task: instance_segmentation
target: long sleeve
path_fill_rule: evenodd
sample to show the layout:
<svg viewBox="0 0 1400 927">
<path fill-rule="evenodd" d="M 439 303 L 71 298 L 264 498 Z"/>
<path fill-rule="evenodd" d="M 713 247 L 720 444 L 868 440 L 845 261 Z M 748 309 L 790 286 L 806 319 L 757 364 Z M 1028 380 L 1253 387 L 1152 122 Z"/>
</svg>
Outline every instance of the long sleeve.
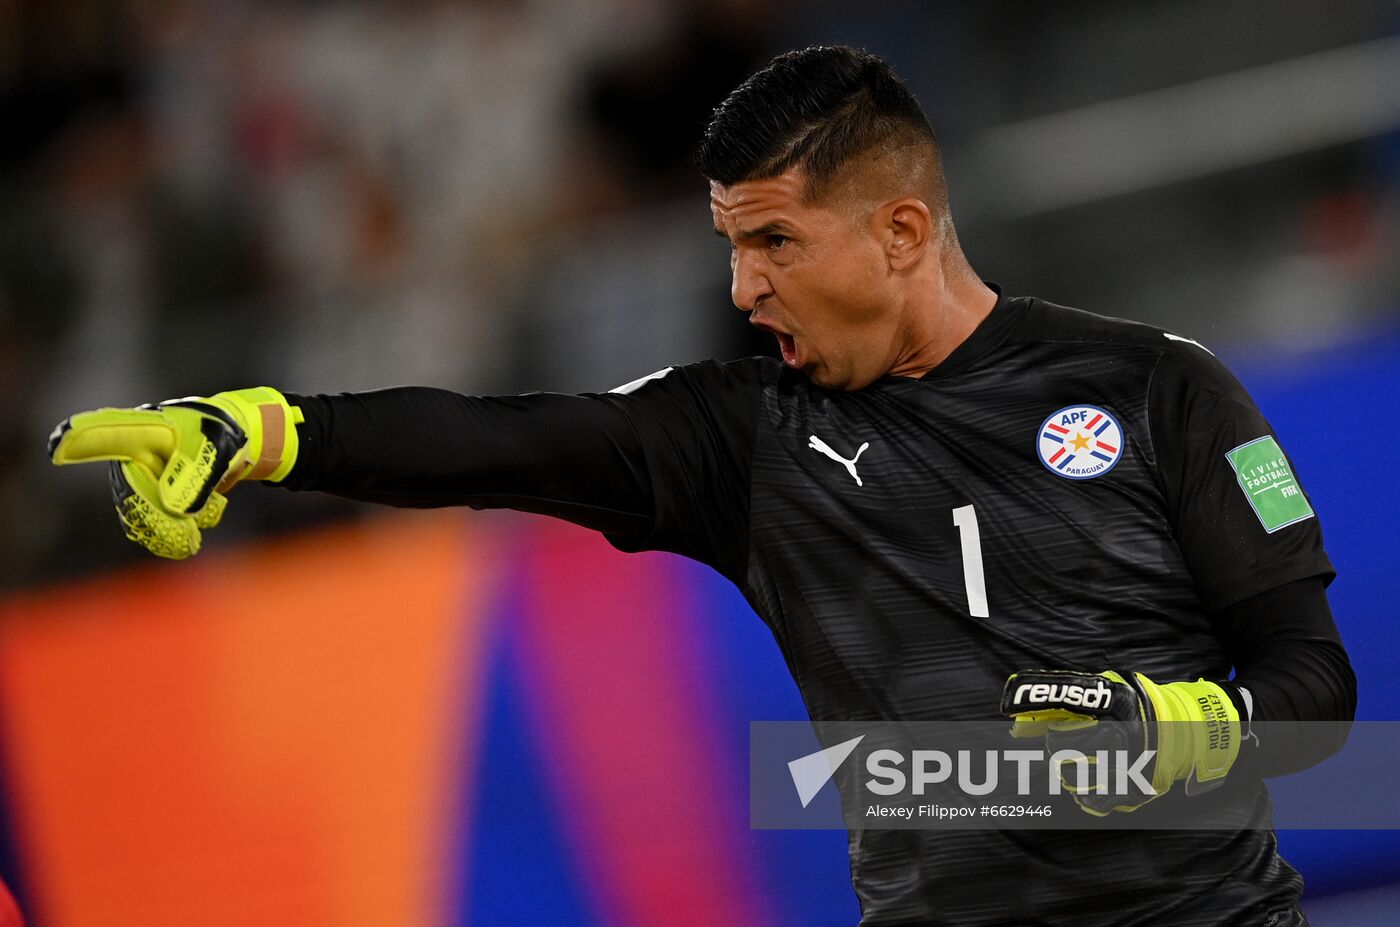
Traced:
<svg viewBox="0 0 1400 927">
<path fill-rule="evenodd" d="M 302 408 L 306 421 L 299 427 L 300 448 L 296 465 L 281 486 L 291 490 L 316 490 L 363 501 L 406 507 L 466 505 L 476 508 L 511 508 L 563 518 L 594 529 L 627 535 L 649 529 L 654 506 L 640 442 L 628 417 L 613 404 L 596 397 L 540 393 L 509 397 L 472 397 L 427 387 L 403 387 L 369 392 L 323 396 L 288 396 L 289 402 Z"/>
<path fill-rule="evenodd" d="M 1250 755 L 1246 761 L 1264 776 L 1280 775 L 1308 768 L 1340 750 L 1346 739 L 1356 710 L 1357 682 L 1328 605 L 1322 578 L 1311 578 L 1280 586 L 1233 605 L 1213 617 L 1237 671 L 1226 685 L 1241 711 L 1250 715 Z"/>
<path fill-rule="evenodd" d="M 507 397 L 471 397 L 435 388 L 403 387 L 360 393 L 312 396 L 288 394 L 288 401 L 302 409 L 297 462 L 280 487 L 294 491 L 319 491 L 363 501 L 405 507 L 469 506 L 475 508 L 505 508 L 557 517 L 603 532 L 611 543 L 623 550 L 669 550 L 708 563 L 732 578 L 740 576 L 747 550 L 748 494 L 757 401 L 757 360 L 672 368 L 609 393 L 576 395 L 533 393 Z"/>
</svg>

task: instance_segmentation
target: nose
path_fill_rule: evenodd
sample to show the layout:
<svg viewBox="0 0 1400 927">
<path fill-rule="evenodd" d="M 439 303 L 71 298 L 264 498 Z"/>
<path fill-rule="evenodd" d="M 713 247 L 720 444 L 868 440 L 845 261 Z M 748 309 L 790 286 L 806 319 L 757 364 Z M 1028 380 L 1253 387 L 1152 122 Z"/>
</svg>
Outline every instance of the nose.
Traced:
<svg viewBox="0 0 1400 927">
<path fill-rule="evenodd" d="M 760 266 L 761 256 L 756 254 L 746 254 L 746 249 L 740 248 L 734 254 L 732 265 L 731 299 L 738 308 L 749 313 L 755 310 L 764 299 L 772 293 L 771 284 Z"/>
</svg>

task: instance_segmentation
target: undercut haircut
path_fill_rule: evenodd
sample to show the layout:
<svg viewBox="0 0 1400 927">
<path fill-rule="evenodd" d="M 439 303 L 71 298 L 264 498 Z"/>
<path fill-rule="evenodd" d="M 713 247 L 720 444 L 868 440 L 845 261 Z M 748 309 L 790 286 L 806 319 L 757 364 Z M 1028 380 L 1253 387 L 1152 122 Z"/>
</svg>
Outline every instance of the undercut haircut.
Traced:
<svg viewBox="0 0 1400 927">
<path fill-rule="evenodd" d="M 845 46 L 817 46 L 782 54 L 744 81 L 715 110 L 696 155 L 697 166 L 707 178 L 727 187 L 741 181 L 770 179 L 798 167 L 804 176 L 803 198 L 810 201 L 824 196 L 832 184 L 863 163 L 907 151 L 910 170 L 900 173 L 922 177 L 925 189 L 907 191 L 924 196 L 937 217 L 947 219 L 947 195 L 936 136 L 921 106 L 885 60 L 867 52 Z"/>
</svg>

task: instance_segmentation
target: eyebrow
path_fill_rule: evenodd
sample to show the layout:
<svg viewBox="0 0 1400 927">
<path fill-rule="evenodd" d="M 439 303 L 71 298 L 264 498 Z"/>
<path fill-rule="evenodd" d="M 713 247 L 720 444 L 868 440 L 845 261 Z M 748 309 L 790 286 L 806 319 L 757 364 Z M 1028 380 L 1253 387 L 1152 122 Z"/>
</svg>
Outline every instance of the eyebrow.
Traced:
<svg viewBox="0 0 1400 927">
<path fill-rule="evenodd" d="M 771 221 L 753 230 L 739 231 L 738 240 L 744 241 L 777 233 L 787 235 L 791 233 L 788 225 L 781 221 Z M 719 228 L 714 228 L 715 235 L 728 239 L 727 233 Z"/>
</svg>

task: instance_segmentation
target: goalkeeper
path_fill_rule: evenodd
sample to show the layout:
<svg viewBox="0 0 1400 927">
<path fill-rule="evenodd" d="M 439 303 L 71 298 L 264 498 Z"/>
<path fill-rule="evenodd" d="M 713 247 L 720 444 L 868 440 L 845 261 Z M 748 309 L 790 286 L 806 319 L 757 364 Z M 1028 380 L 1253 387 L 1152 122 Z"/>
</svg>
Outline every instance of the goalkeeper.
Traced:
<svg viewBox="0 0 1400 927">
<path fill-rule="evenodd" d="M 782 56 L 744 83 L 717 109 L 700 150 L 715 230 L 731 243 L 732 300 L 773 338 L 782 357 L 671 367 L 605 394 L 469 397 L 422 387 L 314 397 L 261 388 L 73 416 L 55 431 L 49 450 L 56 463 L 106 461 L 125 532 L 159 556 L 192 556 L 240 481 L 395 505 L 505 507 L 560 517 L 599 531 L 623 551 L 670 550 L 711 565 L 736 584 L 773 632 L 813 719 L 913 721 L 1010 716 L 1014 733 L 1097 749 L 1115 743 L 1141 756 L 1152 750 L 1151 791 L 1131 796 L 1074 795 L 1087 812 L 1160 823 L 1194 802 L 1248 807 L 1255 826 L 1244 830 L 933 831 L 852 829 L 848 848 L 863 925 L 1301 925 L 1301 877 L 1278 855 L 1263 776 L 1306 767 L 1339 748 L 1355 706 L 1355 680 L 1325 597 L 1333 573 L 1315 513 L 1273 431 L 1241 385 L 1204 347 L 1175 333 L 1004 293 L 972 271 L 954 231 L 938 143 L 919 105 L 881 60 L 848 48 L 814 48 Z M 1259 732 L 1264 723 L 1338 721 L 1333 739 L 1299 743 Z"/>
</svg>

